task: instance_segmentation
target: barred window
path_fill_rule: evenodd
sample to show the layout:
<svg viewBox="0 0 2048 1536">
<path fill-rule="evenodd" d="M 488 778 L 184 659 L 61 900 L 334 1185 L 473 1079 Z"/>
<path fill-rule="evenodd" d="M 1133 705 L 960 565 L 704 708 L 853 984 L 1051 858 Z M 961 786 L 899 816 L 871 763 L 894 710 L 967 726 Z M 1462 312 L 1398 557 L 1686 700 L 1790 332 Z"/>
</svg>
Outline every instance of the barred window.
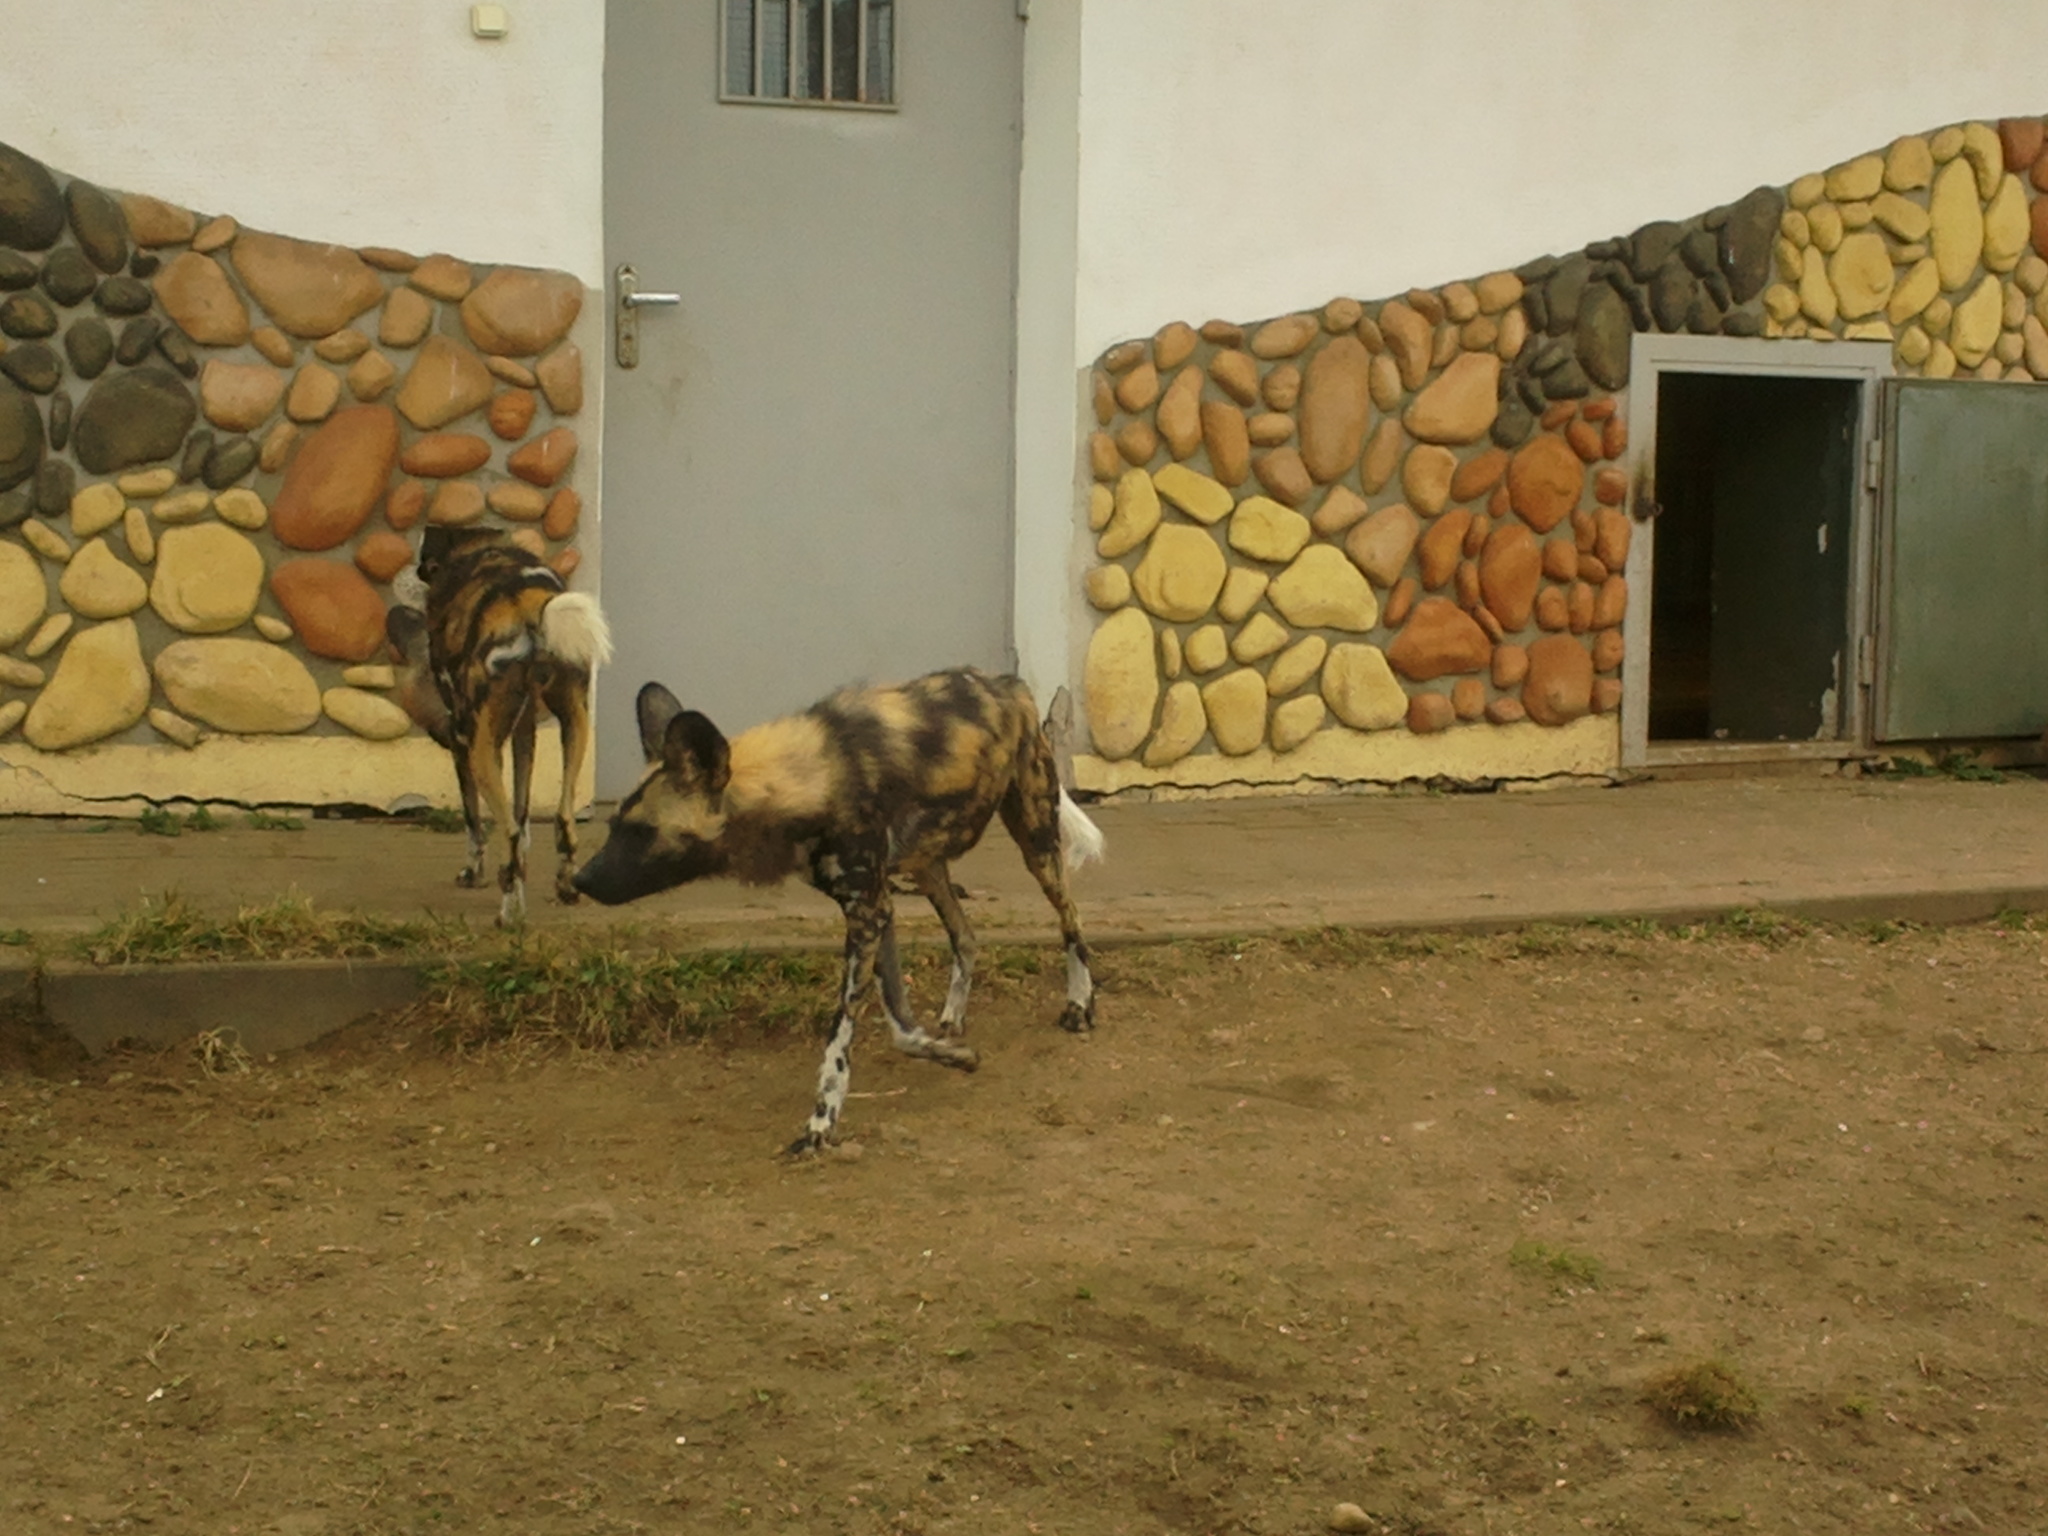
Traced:
<svg viewBox="0 0 2048 1536">
<path fill-rule="evenodd" d="M 796 105 L 866 107 L 895 106 L 895 0 L 724 0 L 722 100 Z"/>
</svg>

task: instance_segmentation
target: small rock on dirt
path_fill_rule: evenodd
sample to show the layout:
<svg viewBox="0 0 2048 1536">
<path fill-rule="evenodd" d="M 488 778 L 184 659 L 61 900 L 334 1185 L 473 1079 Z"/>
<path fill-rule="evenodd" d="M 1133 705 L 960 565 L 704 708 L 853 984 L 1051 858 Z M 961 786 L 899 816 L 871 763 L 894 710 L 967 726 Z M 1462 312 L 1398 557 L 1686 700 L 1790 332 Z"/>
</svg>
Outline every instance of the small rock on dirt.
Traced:
<svg viewBox="0 0 2048 1536">
<path fill-rule="evenodd" d="M 1332 1510 L 1328 1528 L 1335 1532 L 1372 1532 L 1378 1529 L 1376 1522 L 1357 1504 L 1340 1501 Z"/>
</svg>

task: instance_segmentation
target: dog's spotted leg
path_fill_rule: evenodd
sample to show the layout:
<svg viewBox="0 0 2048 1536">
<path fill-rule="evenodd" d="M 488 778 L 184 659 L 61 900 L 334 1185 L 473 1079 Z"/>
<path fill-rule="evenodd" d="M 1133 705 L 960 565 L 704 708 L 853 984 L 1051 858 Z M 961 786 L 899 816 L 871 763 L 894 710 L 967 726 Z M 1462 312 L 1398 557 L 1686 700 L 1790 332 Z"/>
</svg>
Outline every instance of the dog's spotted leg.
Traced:
<svg viewBox="0 0 2048 1536">
<path fill-rule="evenodd" d="M 509 855 L 500 872 L 501 905 L 498 924 L 511 927 L 525 918 L 523 863 L 520 848 L 523 830 L 514 820 L 511 803 L 503 780 L 496 735 L 488 718 L 478 721 L 476 734 L 470 738 L 468 755 L 471 776 L 489 807 L 494 824 L 505 830 Z"/>
<path fill-rule="evenodd" d="M 563 670 L 546 693 L 546 702 L 560 725 L 562 756 L 562 780 L 555 821 L 555 843 L 558 855 L 555 888 L 557 899 L 571 905 L 580 898 L 573 881 L 577 841 L 574 822 L 576 797 L 590 743 L 590 720 L 586 689 L 589 681 Z"/>
<path fill-rule="evenodd" d="M 471 769 L 467 747 L 453 753 L 467 836 L 467 860 L 457 879 L 457 884 L 464 888 L 474 888 L 482 884 L 486 844 L 486 830 L 483 820 L 476 781 Z"/>
<path fill-rule="evenodd" d="M 885 1014 L 891 1027 L 893 1045 L 902 1054 L 929 1059 L 966 1071 L 974 1071 L 979 1065 L 978 1052 L 963 1043 L 930 1034 L 917 1023 L 912 1014 L 901 975 L 894 924 L 891 916 L 880 936 L 877 962 Z"/>
<path fill-rule="evenodd" d="M 930 902 L 946 930 L 952 953 L 952 966 L 946 1001 L 937 1023 L 940 1035 L 960 1036 L 965 1034 L 965 1019 L 977 949 L 971 926 L 954 890 L 948 866 L 942 860 L 917 871 L 918 887 Z"/>
<path fill-rule="evenodd" d="M 878 902 L 871 893 L 859 894 L 843 885 L 832 893 L 839 897 L 846 916 L 845 967 L 839 1012 L 821 1064 L 814 1108 L 803 1133 L 787 1150 L 793 1155 L 817 1151 L 833 1136 L 841 1115 L 850 1079 L 850 1052 L 856 1017 L 874 980 L 878 948 L 889 917 L 885 893 Z"/>
<path fill-rule="evenodd" d="M 1050 753 L 1042 742 L 1021 764 L 1018 779 L 999 804 L 999 811 L 1026 864 L 1058 916 L 1063 940 L 1068 980 L 1067 1001 L 1057 1022 L 1061 1028 L 1078 1033 L 1091 1031 L 1095 1024 L 1094 987 L 1087 946 L 1082 938 L 1076 911 L 1066 889 L 1066 871 L 1060 824 L 1060 791 Z"/>
</svg>

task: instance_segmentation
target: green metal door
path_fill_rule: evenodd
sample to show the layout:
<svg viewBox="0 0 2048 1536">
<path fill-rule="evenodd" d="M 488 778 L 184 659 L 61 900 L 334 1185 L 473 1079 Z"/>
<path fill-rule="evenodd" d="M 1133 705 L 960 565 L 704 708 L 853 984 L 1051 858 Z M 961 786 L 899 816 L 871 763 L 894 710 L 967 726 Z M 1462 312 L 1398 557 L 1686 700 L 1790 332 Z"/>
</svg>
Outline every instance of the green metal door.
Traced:
<svg viewBox="0 0 2048 1536">
<path fill-rule="evenodd" d="M 1914 379 L 1886 384 L 1887 468 L 1882 527 L 1876 716 L 1876 739 L 1898 741 L 2031 736 L 2048 724 L 2048 444 L 2048 388 Z"/>
</svg>

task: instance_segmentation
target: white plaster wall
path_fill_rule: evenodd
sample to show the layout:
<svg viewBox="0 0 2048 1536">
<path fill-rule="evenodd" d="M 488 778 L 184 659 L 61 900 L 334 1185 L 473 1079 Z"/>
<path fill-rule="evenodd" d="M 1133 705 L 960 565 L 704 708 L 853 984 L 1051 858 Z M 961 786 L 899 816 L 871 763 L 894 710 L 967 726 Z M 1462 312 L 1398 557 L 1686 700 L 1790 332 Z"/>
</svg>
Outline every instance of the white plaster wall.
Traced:
<svg viewBox="0 0 2048 1536">
<path fill-rule="evenodd" d="M 601 157 L 604 0 L 507 0 L 510 34 L 494 42 L 471 37 L 468 0 L 159 0 L 0 0 L 0 140 L 111 189 L 150 193 L 205 213 L 230 212 L 246 225 L 297 236 L 566 269 L 594 287 L 602 283 Z"/>
<path fill-rule="evenodd" d="M 1757 184 L 1782 183 L 1914 131 L 1964 119 L 2048 112 L 2048 4 L 2022 0 L 1521 0 L 1086 0 L 1082 28 L 1076 362 L 1173 319 L 1260 318 L 1347 294 L 1366 300 L 1473 275 L 1728 202 Z"/>
</svg>

